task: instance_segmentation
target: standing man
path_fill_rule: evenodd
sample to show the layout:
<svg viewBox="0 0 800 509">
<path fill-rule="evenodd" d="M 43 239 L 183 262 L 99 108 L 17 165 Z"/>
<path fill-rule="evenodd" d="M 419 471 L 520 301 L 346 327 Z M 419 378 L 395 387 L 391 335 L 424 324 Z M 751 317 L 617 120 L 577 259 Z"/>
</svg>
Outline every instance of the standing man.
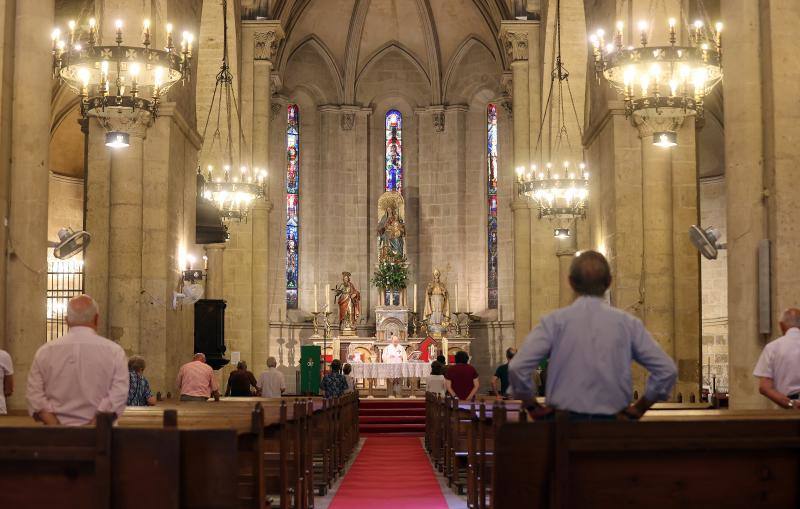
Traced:
<svg viewBox="0 0 800 509">
<path fill-rule="evenodd" d="M 273 357 L 267 358 L 267 370 L 260 375 L 257 386 L 261 397 L 270 398 L 277 398 L 282 396 L 286 389 L 285 378 L 282 372 L 277 369 L 277 360 Z"/>
<path fill-rule="evenodd" d="M 759 378 L 759 392 L 779 406 L 788 409 L 800 409 L 797 399 L 800 394 L 800 309 L 790 308 L 783 312 L 779 325 L 784 335 L 766 345 L 755 367 L 754 375 Z"/>
<path fill-rule="evenodd" d="M 237 363 L 237 369 L 230 373 L 225 394 L 225 396 L 238 397 L 249 397 L 253 396 L 253 392 L 257 390 L 257 382 L 252 372 L 247 369 L 247 365 L 245 361 L 241 361 Z"/>
<path fill-rule="evenodd" d="M 407 353 L 405 347 L 399 344 L 399 339 L 396 335 L 392 334 L 390 341 L 392 342 L 384 349 L 383 360 L 384 363 L 397 364 L 403 363 L 407 361 Z M 402 397 L 402 387 L 400 378 L 391 378 L 391 391 L 388 397 L 394 397 L 399 387 L 400 391 Z M 387 392 L 388 390 L 388 386 L 389 380 L 387 380 Z"/>
<path fill-rule="evenodd" d="M 516 353 L 516 348 L 510 346 L 505 353 L 507 362 L 497 367 L 497 368 L 491 382 L 493 393 L 499 398 L 505 397 L 507 395 L 507 391 L 509 384 L 508 371 L 509 363 Z M 497 387 L 499 382 L 500 388 L 499 393 Z"/>
<path fill-rule="evenodd" d="M 68 331 L 64 336 L 43 345 L 37 350 L 27 380 L 27 398 L 30 416 L 47 425 L 79 426 L 93 423 L 97 412 L 115 413 L 118 418 L 124 411 L 129 389 L 129 372 L 124 350 L 116 343 L 97 334 L 99 315 L 97 303 L 86 294 L 70 299 L 67 309 L 67 319 Z"/>
<path fill-rule="evenodd" d="M 469 355 L 464 351 L 458 351 L 455 355 L 455 364 L 448 367 L 444 374 L 447 393 L 461 400 L 473 400 L 479 388 L 479 375 L 477 371 L 473 366 L 469 364 Z"/>
<path fill-rule="evenodd" d="M 653 339 L 639 319 L 605 303 L 603 297 L 611 283 L 610 267 L 604 256 L 596 251 L 585 251 L 574 259 L 570 268 L 569 282 L 578 297 L 571 305 L 544 316 L 537 327 L 529 334 L 518 353 L 510 362 L 509 374 L 512 391 L 515 397 L 520 399 L 534 418 L 542 418 L 555 410 L 569 411 L 572 418 L 579 420 L 602 420 L 620 418 L 638 419 L 657 401 L 665 399 L 669 396 L 677 376 L 675 364 Z M 546 390 L 547 408 L 536 403 L 532 376 L 540 361 L 549 358 Z M 632 360 L 642 365 L 651 373 L 643 396 L 631 406 L 633 393 L 631 375 Z"/>
<path fill-rule="evenodd" d="M 13 364 L 10 356 L 5 350 L 0 350 L 0 415 L 4 415 L 7 414 L 6 398 L 10 397 L 12 395 L 14 386 L 13 381 Z"/>
<path fill-rule="evenodd" d="M 180 397 L 180 401 L 206 401 L 212 396 L 217 402 L 219 399 L 219 385 L 214 375 L 213 370 L 206 362 L 206 356 L 202 353 L 197 353 L 193 356 L 193 360 L 181 366 L 177 378 L 177 385 L 179 389 Z"/>
</svg>

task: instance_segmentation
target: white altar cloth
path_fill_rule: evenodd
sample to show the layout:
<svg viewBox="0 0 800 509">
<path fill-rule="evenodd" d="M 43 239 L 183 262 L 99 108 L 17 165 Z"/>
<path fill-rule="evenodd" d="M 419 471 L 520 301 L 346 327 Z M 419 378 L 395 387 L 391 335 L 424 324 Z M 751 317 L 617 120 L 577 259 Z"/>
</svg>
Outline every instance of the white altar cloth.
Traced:
<svg viewBox="0 0 800 509">
<path fill-rule="evenodd" d="M 405 362 L 401 363 L 352 363 L 352 377 L 359 379 L 385 379 L 408 378 L 423 378 L 429 376 L 431 370 L 429 362 Z"/>
</svg>

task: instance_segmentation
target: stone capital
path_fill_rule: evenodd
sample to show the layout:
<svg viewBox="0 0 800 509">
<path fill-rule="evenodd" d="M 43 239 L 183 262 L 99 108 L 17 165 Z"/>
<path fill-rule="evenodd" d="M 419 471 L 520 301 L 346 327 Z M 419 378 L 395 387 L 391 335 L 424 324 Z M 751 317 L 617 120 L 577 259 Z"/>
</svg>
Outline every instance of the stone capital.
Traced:
<svg viewBox="0 0 800 509">
<path fill-rule="evenodd" d="M 246 20 L 242 22 L 243 28 L 247 28 L 252 33 L 253 45 L 253 57 L 255 61 L 272 61 L 276 55 L 281 42 L 286 36 L 279 20 Z"/>
<path fill-rule="evenodd" d="M 537 42 L 532 39 L 532 29 L 539 24 L 534 21 L 527 21 L 515 20 L 501 22 L 501 37 L 511 62 L 523 61 L 527 61 L 529 57 L 529 44 Z"/>
<path fill-rule="evenodd" d="M 225 249 L 226 245 L 225 243 L 215 243 L 213 244 L 206 244 L 204 247 L 207 253 L 212 252 L 221 251 Z"/>
</svg>

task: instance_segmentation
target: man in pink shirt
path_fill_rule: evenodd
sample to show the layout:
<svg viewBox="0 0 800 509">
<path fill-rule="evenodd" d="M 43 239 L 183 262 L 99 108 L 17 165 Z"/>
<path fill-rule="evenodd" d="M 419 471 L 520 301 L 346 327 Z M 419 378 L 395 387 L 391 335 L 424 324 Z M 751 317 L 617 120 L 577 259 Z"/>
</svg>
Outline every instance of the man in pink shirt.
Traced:
<svg viewBox="0 0 800 509">
<path fill-rule="evenodd" d="M 205 354 L 201 353 L 195 353 L 192 361 L 181 366 L 177 379 L 177 385 L 180 390 L 180 401 L 206 401 L 211 397 L 218 401 L 219 399 L 219 386 L 212 369 L 206 362 Z"/>
<path fill-rule="evenodd" d="M 128 393 L 129 379 L 126 356 L 123 349 L 116 343 L 97 334 L 96 330 L 99 318 L 97 303 L 86 294 L 70 299 L 67 310 L 67 322 L 69 329 L 65 335 L 40 347 L 35 355 L 28 377 L 26 394 L 30 415 L 47 425 L 79 426 L 93 423 L 97 412 L 110 412 L 119 416 L 124 411 Z"/>
</svg>

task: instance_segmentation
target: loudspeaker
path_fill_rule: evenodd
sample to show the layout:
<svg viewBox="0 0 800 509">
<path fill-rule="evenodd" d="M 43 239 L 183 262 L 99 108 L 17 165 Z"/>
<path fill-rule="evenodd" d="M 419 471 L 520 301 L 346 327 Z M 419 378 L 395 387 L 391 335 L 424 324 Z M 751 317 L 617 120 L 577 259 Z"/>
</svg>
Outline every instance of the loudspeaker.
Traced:
<svg viewBox="0 0 800 509">
<path fill-rule="evenodd" d="M 201 299 L 195 303 L 194 334 L 194 352 L 205 354 L 207 363 L 216 370 L 231 362 L 223 356 L 226 350 L 224 340 L 224 317 L 227 304 L 224 300 L 208 299 Z"/>
</svg>

